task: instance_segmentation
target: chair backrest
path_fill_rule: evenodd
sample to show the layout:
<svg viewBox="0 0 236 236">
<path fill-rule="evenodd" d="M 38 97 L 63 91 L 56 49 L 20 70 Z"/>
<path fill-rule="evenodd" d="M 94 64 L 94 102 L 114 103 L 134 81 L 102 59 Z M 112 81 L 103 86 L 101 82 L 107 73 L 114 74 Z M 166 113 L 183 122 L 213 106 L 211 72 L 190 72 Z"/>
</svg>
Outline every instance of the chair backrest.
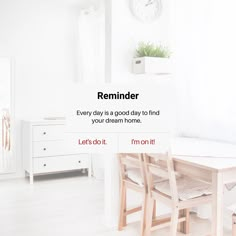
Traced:
<svg viewBox="0 0 236 236">
<path fill-rule="evenodd" d="M 149 193 L 151 194 L 154 189 L 155 191 L 155 184 L 159 184 L 154 181 L 156 176 L 157 177 L 162 178 L 169 182 L 170 193 L 170 197 L 173 201 L 177 202 L 179 201 L 176 180 L 176 176 L 177 174 L 174 169 L 174 165 L 170 151 L 169 151 L 165 153 L 156 153 L 144 154 L 143 156 L 145 165 L 145 169 L 147 181 L 147 185 Z"/>
<path fill-rule="evenodd" d="M 120 170 L 120 176 L 121 180 L 130 181 L 130 180 L 127 175 L 129 170 L 134 169 L 135 169 L 139 172 L 142 179 L 143 185 L 146 187 L 147 184 L 145 171 L 144 168 L 143 154 L 139 153 L 119 153 L 118 155 Z"/>
</svg>

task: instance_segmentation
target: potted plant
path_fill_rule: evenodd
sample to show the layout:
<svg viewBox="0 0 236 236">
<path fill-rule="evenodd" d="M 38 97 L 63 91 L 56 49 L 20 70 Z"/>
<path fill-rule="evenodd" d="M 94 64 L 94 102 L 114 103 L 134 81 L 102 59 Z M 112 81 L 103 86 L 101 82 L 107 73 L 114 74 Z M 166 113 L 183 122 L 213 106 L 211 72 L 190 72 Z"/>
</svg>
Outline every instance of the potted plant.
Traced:
<svg viewBox="0 0 236 236">
<path fill-rule="evenodd" d="M 157 74 L 167 74 L 171 73 L 170 52 L 168 48 L 161 45 L 155 45 L 151 43 L 148 43 L 140 42 L 136 50 L 136 54 L 134 59 L 133 60 L 133 73 L 138 74 L 150 73 Z"/>
</svg>

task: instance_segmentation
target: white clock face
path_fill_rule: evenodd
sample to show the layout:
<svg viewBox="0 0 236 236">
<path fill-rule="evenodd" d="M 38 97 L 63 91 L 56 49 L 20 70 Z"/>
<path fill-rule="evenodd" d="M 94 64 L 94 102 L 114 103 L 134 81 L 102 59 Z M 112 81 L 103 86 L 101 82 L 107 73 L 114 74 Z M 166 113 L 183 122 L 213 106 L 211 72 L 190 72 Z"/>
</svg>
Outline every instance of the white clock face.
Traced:
<svg viewBox="0 0 236 236">
<path fill-rule="evenodd" d="M 162 8 L 162 5 L 161 0 L 130 0 L 130 6 L 133 13 L 138 19 L 144 22 L 151 22 L 155 20 L 160 16 Z"/>
</svg>

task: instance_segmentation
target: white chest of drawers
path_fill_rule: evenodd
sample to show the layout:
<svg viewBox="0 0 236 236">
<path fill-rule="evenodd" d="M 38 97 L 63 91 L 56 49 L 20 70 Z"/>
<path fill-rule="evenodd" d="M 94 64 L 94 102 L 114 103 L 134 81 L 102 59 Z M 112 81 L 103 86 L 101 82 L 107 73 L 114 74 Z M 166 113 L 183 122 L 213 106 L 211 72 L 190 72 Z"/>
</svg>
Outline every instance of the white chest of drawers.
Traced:
<svg viewBox="0 0 236 236">
<path fill-rule="evenodd" d="M 22 121 L 22 137 L 23 159 L 23 167 L 26 173 L 30 178 L 30 183 L 33 184 L 33 179 L 34 175 L 50 173 L 66 171 L 75 170 L 88 169 L 88 175 L 91 176 L 91 155 L 84 153 L 76 153 L 68 148 L 66 144 L 65 137 L 65 124 L 63 120 L 43 120 L 39 121 Z"/>
</svg>

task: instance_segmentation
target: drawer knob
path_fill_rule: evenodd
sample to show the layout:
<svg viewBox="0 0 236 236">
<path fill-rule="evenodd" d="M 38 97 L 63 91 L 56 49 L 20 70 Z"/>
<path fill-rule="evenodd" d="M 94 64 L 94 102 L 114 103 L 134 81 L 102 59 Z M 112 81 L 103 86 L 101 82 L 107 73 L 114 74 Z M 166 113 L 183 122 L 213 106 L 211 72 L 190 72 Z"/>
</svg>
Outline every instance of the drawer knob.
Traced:
<svg viewBox="0 0 236 236">
<path fill-rule="evenodd" d="M 45 151 L 48 149 L 44 148 L 42 149 Z"/>
<path fill-rule="evenodd" d="M 43 132 L 43 135 L 46 135 L 46 132 Z"/>
<path fill-rule="evenodd" d="M 78 161 L 78 163 L 81 163 L 81 161 Z"/>
<path fill-rule="evenodd" d="M 46 164 L 42 165 L 45 167 L 46 167 Z"/>
</svg>

